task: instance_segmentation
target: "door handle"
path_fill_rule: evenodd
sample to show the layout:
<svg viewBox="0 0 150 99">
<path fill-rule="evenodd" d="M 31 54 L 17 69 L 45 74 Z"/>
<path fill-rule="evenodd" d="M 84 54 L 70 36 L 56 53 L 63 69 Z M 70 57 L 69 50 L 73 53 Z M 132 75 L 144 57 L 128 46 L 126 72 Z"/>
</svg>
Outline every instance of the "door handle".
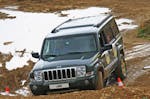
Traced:
<svg viewBox="0 0 150 99">
<path fill-rule="evenodd" d="M 119 46 L 119 43 L 116 43 L 116 46 Z"/>
</svg>

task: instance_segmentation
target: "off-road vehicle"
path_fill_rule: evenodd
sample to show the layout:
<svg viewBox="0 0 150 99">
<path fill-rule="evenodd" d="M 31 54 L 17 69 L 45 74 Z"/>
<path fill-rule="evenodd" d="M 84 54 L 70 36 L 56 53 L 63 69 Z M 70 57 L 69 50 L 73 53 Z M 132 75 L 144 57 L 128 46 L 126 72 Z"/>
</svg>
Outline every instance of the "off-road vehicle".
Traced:
<svg viewBox="0 0 150 99">
<path fill-rule="evenodd" d="M 126 69 L 124 57 L 123 44 L 122 38 L 117 26 L 115 20 L 112 15 L 103 15 L 99 16 L 93 16 L 68 20 L 58 26 L 49 33 L 45 38 L 43 44 L 42 49 L 40 54 L 36 53 L 32 53 L 33 58 L 39 58 L 39 61 L 35 65 L 30 74 L 30 81 L 29 85 L 31 90 L 34 95 L 38 95 L 45 94 L 48 92 L 63 90 L 82 89 L 100 89 L 104 87 L 107 79 L 114 73 L 118 77 L 124 79 L 126 75 Z"/>
</svg>

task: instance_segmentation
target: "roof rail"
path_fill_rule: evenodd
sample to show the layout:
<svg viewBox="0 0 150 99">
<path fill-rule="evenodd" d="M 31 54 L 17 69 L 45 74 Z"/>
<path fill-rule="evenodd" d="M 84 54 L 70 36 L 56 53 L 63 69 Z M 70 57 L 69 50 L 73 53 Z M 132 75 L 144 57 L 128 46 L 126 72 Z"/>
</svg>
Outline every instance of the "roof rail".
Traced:
<svg viewBox="0 0 150 99">
<path fill-rule="evenodd" d="M 107 20 L 111 17 L 113 16 L 111 14 L 109 15 L 101 22 L 94 25 L 94 27 L 99 27 L 101 25 Z"/>
<path fill-rule="evenodd" d="M 85 19 L 83 18 L 93 17 L 91 16 L 84 17 L 73 19 L 69 19 L 59 25 L 51 31 L 51 33 L 55 33 L 62 29 L 67 29 L 72 28 L 83 27 L 90 26 L 99 27 L 101 25 L 107 20 L 111 17 L 113 16 L 110 14 L 104 19 L 104 20 L 99 23 L 95 24 L 90 24 L 77 26 L 73 26 L 69 27 L 59 28 L 60 26 L 70 21 L 74 20 Z"/>
<path fill-rule="evenodd" d="M 65 23 L 66 23 L 72 20 L 73 19 L 69 19 L 59 25 L 50 32 L 52 33 L 56 33 L 57 32 L 57 28 L 64 24 Z"/>
<path fill-rule="evenodd" d="M 73 26 L 61 28 L 59 30 L 72 28 L 85 27 L 89 26 L 93 26 L 93 24 L 89 24 L 85 25 L 75 26 Z"/>
</svg>

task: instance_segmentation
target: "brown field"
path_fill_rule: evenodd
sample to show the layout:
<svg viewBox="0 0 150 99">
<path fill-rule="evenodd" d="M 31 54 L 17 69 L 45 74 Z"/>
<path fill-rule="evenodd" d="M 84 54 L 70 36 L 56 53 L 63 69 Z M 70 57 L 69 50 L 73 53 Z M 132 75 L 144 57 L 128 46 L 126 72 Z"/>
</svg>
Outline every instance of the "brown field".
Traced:
<svg viewBox="0 0 150 99">
<path fill-rule="evenodd" d="M 23 11 L 36 12 L 53 12 L 62 10 L 80 8 L 84 8 L 93 6 L 102 7 L 108 7 L 113 10 L 113 14 L 117 17 L 121 17 L 130 18 L 134 20 L 140 27 L 143 27 L 146 23 L 150 21 L 150 0 L 75 0 L 23 0 L 0 0 L 0 7 L 2 8 L 6 6 L 12 5 L 16 5 L 19 6 L 19 10 Z M 150 56 L 147 57 L 137 58 L 130 60 L 127 61 L 127 65 L 129 70 L 129 74 L 127 78 L 124 82 L 126 87 L 122 89 L 115 86 L 105 88 L 101 90 L 93 91 L 78 91 L 69 93 L 61 94 L 52 94 L 45 96 L 30 96 L 25 98 L 30 99 L 39 99 L 43 98 L 48 99 L 97 99 L 150 99 L 150 72 L 148 71 L 144 74 L 143 74 L 136 78 L 133 76 L 136 71 L 141 70 L 142 67 L 146 65 L 150 65 Z M 31 69 L 32 68 L 34 63 L 30 61 L 30 62 L 29 66 L 25 66 L 24 68 L 20 68 L 10 72 L 5 69 L 5 63 L 10 60 L 13 56 L 0 53 L 0 62 L 3 63 L 3 67 L 0 67 L 0 87 L 0 91 L 4 91 L 4 87 L 9 84 L 12 92 L 17 89 L 21 87 L 20 84 L 20 80 L 23 79 L 27 79 L 28 74 Z M 138 29 L 130 31 L 129 31 L 123 34 L 124 43 L 125 47 L 125 50 L 132 49 L 130 48 L 138 44 L 150 43 L 150 41 L 146 39 L 140 38 L 137 37 L 137 35 Z M 0 99 L 23 99 L 26 97 L 18 96 L 16 97 L 0 96 Z M 0 19 L 9 18 L 6 13 L 2 13 L 0 11 Z M 133 81 L 131 80 L 134 79 Z"/>
</svg>

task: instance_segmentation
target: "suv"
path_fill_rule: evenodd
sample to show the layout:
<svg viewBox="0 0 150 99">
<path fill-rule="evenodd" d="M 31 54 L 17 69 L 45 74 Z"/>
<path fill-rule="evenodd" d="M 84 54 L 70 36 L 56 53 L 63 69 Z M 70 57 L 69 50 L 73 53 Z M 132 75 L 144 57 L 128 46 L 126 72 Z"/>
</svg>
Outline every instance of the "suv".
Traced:
<svg viewBox="0 0 150 99">
<path fill-rule="evenodd" d="M 34 95 L 38 95 L 45 94 L 48 92 L 53 92 L 62 90 L 79 89 L 100 89 L 104 87 L 108 78 L 110 77 L 112 73 L 119 77 L 123 80 L 126 75 L 126 67 L 125 63 L 122 38 L 117 26 L 115 20 L 112 15 L 103 15 L 99 16 L 94 16 L 75 19 L 70 19 L 56 27 L 50 34 L 48 34 L 44 40 L 41 52 L 40 54 L 36 53 L 32 53 L 33 58 L 39 58 L 39 61 L 35 65 L 30 74 L 30 81 L 29 85 L 31 90 Z"/>
</svg>

